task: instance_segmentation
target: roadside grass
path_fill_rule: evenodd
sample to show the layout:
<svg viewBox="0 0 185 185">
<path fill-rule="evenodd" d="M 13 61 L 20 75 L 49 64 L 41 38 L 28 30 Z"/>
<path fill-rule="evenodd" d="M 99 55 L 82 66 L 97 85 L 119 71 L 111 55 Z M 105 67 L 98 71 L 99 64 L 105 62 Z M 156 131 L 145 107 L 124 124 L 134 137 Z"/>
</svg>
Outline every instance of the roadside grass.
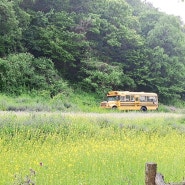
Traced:
<svg viewBox="0 0 185 185">
<path fill-rule="evenodd" d="M 46 91 L 42 91 L 40 92 L 35 92 L 28 94 L 23 94 L 19 96 L 9 96 L 2 94 L 0 94 L 0 110 L 5 111 L 23 111 L 52 112 L 56 111 L 69 112 L 109 112 L 106 110 L 104 110 L 100 108 L 100 104 L 101 100 L 99 99 L 94 95 L 83 92 L 75 94 L 66 95 L 61 93 L 51 98 L 48 92 Z"/>
<path fill-rule="evenodd" d="M 58 111 L 61 112 L 88 112 L 103 113 L 122 112 L 123 114 L 123 111 L 113 110 L 109 110 L 100 108 L 100 103 L 102 100 L 96 95 L 77 91 L 76 93 L 70 94 L 65 94 L 61 93 L 51 98 L 49 92 L 47 91 L 41 91 L 39 92 L 34 92 L 27 94 L 23 94 L 19 96 L 8 96 L 4 94 L 0 94 L 0 111 L 18 111 L 39 112 L 54 112 Z M 163 105 L 164 104 L 159 104 L 159 108 L 158 112 L 166 112 L 185 113 L 185 109 L 181 106 L 179 104 L 179 107 Z"/>
<path fill-rule="evenodd" d="M 75 185 L 113 185 L 144 185 L 144 168 L 146 162 L 158 162 L 158 171 L 164 173 L 166 182 L 175 182 L 182 181 L 185 173 L 184 163 L 185 161 L 185 117 L 183 114 L 161 113 L 140 113 L 136 112 L 120 113 L 103 113 L 99 114 L 95 113 L 25 113 L 13 113 L 1 112 L 0 121 L 0 159 L 0 167 L 0 184 L 11 184 L 9 185 L 27 184 L 60 185 L 58 184 Z"/>
</svg>

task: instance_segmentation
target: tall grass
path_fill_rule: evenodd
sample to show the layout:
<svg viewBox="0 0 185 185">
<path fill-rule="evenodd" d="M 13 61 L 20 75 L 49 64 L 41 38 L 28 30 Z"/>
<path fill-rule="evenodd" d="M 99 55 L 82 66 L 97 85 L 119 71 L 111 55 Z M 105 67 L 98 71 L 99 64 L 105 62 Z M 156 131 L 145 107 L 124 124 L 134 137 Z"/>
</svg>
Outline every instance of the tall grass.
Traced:
<svg viewBox="0 0 185 185">
<path fill-rule="evenodd" d="M 47 91 L 42 91 L 38 92 L 33 92 L 29 94 L 23 94 L 19 96 L 9 96 L 2 94 L 0 94 L 0 110 L 5 111 L 42 111 L 49 112 L 53 111 L 72 112 L 107 112 L 107 110 L 104 110 L 100 108 L 100 104 L 101 100 L 93 94 L 89 94 L 84 92 L 79 92 L 72 94 L 65 94 L 61 93 L 51 98 L 49 92 Z"/>
<path fill-rule="evenodd" d="M 23 94 L 19 96 L 9 96 L 2 94 L 0 94 L 0 111 L 25 111 L 34 112 L 32 111 L 39 112 L 54 112 L 58 111 L 63 112 L 96 112 L 101 113 L 120 112 L 117 110 L 118 111 L 112 110 L 108 110 L 100 108 L 100 102 L 104 100 L 102 99 L 95 94 L 86 93 L 82 91 L 78 90 L 73 93 L 60 93 L 57 95 L 51 98 L 49 92 L 47 91 L 37 91 L 35 92 L 33 91 L 28 94 Z M 161 104 L 160 103 L 158 112 L 169 112 L 184 113 L 185 111 L 182 106 L 179 105 L 179 108 L 172 106 L 166 106 Z"/>
<path fill-rule="evenodd" d="M 172 182 L 177 181 L 182 181 L 185 173 L 185 169 L 184 165 L 185 159 L 185 133 L 185 117 L 179 114 L 161 113 L 148 113 L 144 114 L 138 113 L 115 113 L 111 114 L 79 113 L 77 114 L 67 113 L 1 113 L 0 120 L 0 180 L 0 184 L 21 184 L 64 185 L 62 184 L 71 185 L 121 185 L 144 185 L 144 167 L 146 162 L 158 162 L 158 170 L 162 172 L 165 176 L 166 181 Z"/>
</svg>

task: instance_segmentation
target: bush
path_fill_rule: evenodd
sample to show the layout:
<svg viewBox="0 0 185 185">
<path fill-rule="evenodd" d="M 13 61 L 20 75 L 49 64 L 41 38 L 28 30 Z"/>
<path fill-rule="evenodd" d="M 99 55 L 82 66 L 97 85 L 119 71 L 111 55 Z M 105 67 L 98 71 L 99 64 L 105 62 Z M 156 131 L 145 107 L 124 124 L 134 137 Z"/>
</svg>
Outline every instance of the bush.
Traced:
<svg viewBox="0 0 185 185">
<path fill-rule="evenodd" d="M 34 58 L 34 56 L 28 53 L 22 53 L 18 54 L 12 54 L 7 57 L 8 58 L 0 59 L 0 91 L 1 93 L 5 93 L 19 95 L 23 93 L 26 93 L 34 90 L 39 91 L 45 90 L 50 92 L 50 95 L 53 96 L 61 92 L 68 92 L 68 85 L 65 81 L 61 79 L 54 67 L 54 66 L 53 62 L 49 59 L 45 58 Z"/>
</svg>

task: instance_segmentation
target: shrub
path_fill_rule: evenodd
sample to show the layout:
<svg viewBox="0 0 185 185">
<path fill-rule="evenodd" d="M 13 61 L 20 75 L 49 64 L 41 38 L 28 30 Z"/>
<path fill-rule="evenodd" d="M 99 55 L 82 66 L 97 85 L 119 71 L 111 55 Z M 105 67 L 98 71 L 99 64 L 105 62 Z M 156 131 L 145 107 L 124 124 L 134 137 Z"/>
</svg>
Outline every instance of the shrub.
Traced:
<svg viewBox="0 0 185 185">
<path fill-rule="evenodd" d="M 34 58 L 34 56 L 28 53 L 22 53 L 18 54 L 12 54 L 7 57 L 8 58 L 0 59 L 0 92 L 17 95 L 34 90 L 40 91 L 43 90 L 49 90 L 51 95 L 55 95 L 60 92 L 64 92 L 64 91 L 68 92 L 68 85 L 65 81 L 61 79 L 54 67 L 54 66 L 53 62 L 49 59 L 45 58 Z"/>
</svg>

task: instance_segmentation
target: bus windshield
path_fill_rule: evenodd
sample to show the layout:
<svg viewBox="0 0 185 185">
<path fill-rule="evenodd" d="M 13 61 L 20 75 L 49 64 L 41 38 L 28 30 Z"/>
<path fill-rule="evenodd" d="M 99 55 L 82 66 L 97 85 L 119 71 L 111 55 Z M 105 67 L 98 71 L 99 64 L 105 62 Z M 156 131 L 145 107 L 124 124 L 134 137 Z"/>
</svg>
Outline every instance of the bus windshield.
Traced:
<svg viewBox="0 0 185 185">
<path fill-rule="evenodd" d="M 108 96 L 107 99 L 107 101 L 118 101 L 118 96 Z"/>
</svg>

